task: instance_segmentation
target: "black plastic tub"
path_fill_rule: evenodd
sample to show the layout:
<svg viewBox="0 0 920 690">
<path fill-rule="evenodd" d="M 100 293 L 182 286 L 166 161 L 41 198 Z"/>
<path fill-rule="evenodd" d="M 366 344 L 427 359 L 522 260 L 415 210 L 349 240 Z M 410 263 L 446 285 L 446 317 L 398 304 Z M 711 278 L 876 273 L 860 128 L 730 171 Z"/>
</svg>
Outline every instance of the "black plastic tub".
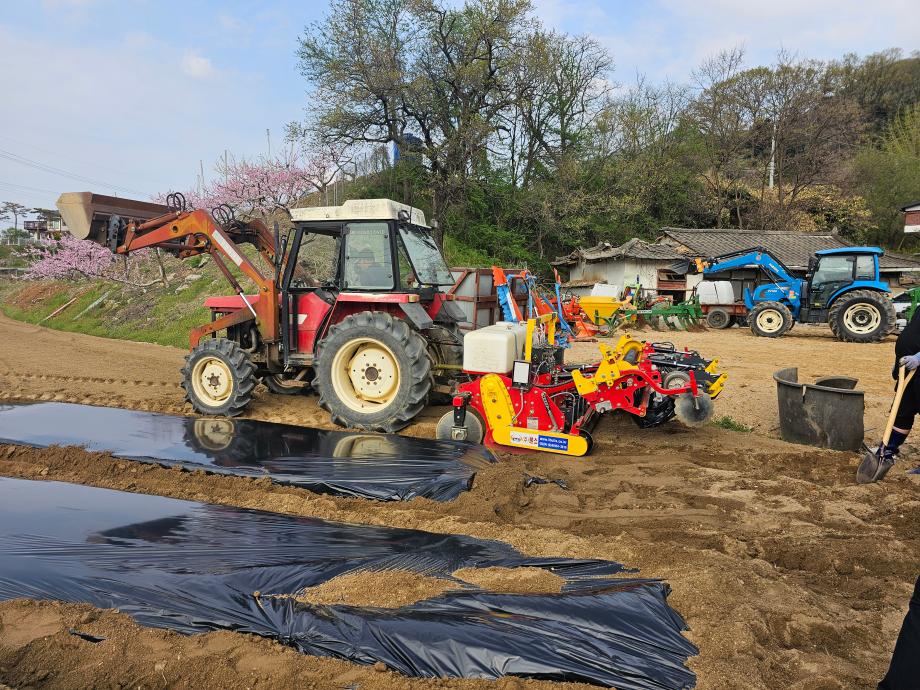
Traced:
<svg viewBox="0 0 920 690">
<path fill-rule="evenodd" d="M 778 405 L 781 437 L 787 441 L 846 451 L 860 450 L 864 439 L 864 392 L 855 389 L 859 380 L 843 376 L 829 376 L 818 378 L 814 384 L 798 382 L 798 370 L 794 367 L 778 370 L 772 375 L 777 385 Z"/>
</svg>

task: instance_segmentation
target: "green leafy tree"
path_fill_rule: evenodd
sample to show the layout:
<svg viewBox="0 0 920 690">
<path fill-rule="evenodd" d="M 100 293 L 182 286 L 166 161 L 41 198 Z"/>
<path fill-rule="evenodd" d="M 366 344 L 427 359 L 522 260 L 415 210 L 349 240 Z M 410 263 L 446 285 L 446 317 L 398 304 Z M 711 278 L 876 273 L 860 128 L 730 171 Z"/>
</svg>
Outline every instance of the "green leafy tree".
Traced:
<svg viewBox="0 0 920 690">
<path fill-rule="evenodd" d="M 900 207 L 920 200 L 920 104 L 907 109 L 891 123 L 882 136 L 880 147 L 866 146 L 856 157 L 854 166 L 857 187 L 865 197 L 876 222 L 876 231 L 867 234 L 882 245 L 900 247 L 909 241 L 916 245 L 916 240 L 903 234 L 903 217 L 899 211 Z"/>
<path fill-rule="evenodd" d="M 14 228 L 18 230 L 19 217 L 29 212 L 29 208 L 16 202 L 7 201 L 0 204 L 0 213 L 8 216 L 12 216 L 14 220 Z"/>
</svg>

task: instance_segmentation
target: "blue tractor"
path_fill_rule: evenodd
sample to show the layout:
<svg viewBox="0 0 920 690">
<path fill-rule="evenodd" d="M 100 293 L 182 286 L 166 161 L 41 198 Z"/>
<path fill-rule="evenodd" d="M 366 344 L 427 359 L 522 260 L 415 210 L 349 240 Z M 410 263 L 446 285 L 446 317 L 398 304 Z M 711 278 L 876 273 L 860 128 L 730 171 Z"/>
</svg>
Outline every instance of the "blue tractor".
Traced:
<svg viewBox="0 0 920 690">
<path fill-rule="evenodd" d="M 748 310 L 748 323 L 754 335 L 777 338 L 791 329 L 795 323 L 827 323 L 838 340 L 853 342 L 878 342 L 894 330 L 896 323 L 895 307 L 889 295 L 889 285 L 880 279 L 879 260 L 885 251 L 877 247 L 845 247 L 819 251 L 811 257 L 805 280 L 794 277 L 787 267 L 761 246 L 721 256 L 695 260 L 691 265 L 708 277 L 724 271 L 748 267 L 758 267 L 769 277 L 770 282 L 758 285 L 752 290 L 744 289 L 744 302 Z"/>
</svg>

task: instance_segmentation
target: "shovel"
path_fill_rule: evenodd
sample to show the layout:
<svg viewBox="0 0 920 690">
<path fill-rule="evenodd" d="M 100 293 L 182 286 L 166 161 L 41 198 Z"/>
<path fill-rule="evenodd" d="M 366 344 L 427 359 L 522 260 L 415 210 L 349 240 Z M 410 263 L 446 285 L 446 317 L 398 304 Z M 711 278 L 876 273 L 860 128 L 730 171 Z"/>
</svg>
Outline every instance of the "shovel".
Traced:
<svg viewBox="0 0 920 690">
<path fill-rule="evenodd" d="M 856 482 L 862 484 L 872 483 L 882 479 L 894 463 L 894 460 L 886 460 L 883 456 L 884 450 L 889 441 L 900 404 L 907 386 L 916 372 L 914 369 L 905 375 L 906 368 L 902 365 L 898 371 L 898 381 L 896 391 L 882 439 L 881 445 L 874 451 L 865 447 L 865 453 L 857 471 Z"/>
</svg>

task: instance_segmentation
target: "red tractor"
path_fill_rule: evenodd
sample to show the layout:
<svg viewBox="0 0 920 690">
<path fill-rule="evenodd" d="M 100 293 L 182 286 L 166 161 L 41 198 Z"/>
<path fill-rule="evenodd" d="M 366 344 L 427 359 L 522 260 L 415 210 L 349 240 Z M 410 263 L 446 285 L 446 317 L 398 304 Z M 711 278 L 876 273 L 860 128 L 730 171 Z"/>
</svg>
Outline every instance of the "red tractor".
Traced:
<svg viewBox="0 0 920 690">
<path fill-rule="evenodd" d="M 273 393 L 297 394 L 312 388 L 336 425 L 391 433 L 409 424 L 434 394 L 449 395 L 462 360 L 462 339 L 458 325 L 465 315 L 442 289 L 455 282 L 420 210 L 387 199 L 351 200 L 340 206 L 293 209 L 293 229 L 283 237 L 276 226 L 273 234 L 261 221 L 236 219 L 228 206 L 211 210 L 187 210 L 181 194 L 169 195 L 166 206 L 87 193 L 67 193 L 57 201 L 64 221 L 75 237 L 93 240 L 122 255 L 146 248 L 159 248 L 181 258 L 208 254 L 233 287 L 236 295 L 207 299 L 213 320 L 191 331 L 182 384 L 189 402 L 201 414 L 235 416 L 245 410 L 260 379 Z M 258 288 L 256 294 L 246 295 L 227 263 L 232 263 Z M 240 248 L 249 243 L 257 249 L 270 269 L 262 268 Z"/>
</svg>

